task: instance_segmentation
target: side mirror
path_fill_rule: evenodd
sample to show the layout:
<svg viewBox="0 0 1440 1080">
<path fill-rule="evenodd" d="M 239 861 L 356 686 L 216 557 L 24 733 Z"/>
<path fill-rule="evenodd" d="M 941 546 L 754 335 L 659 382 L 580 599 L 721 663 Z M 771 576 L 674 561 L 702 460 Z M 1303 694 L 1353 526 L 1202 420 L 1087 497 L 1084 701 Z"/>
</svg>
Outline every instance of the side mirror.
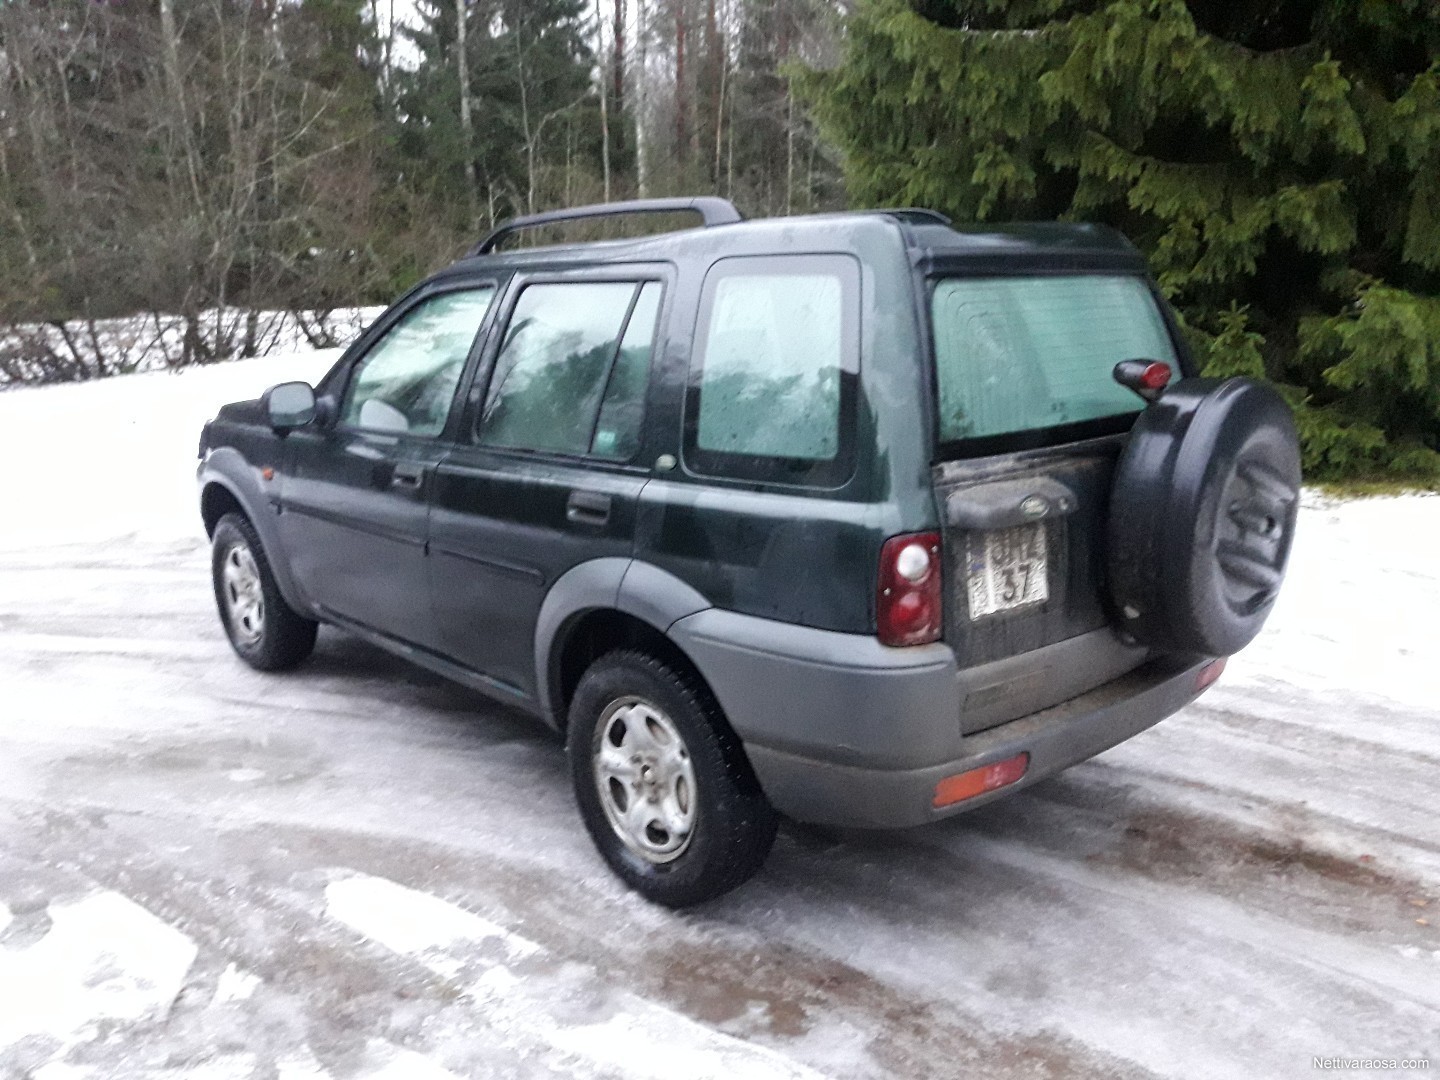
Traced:
<svg viewBox="0 0 1440 1080">
<path fill-rule="evenodd" d="M 317 401 L 314 390 L 308 383 L 297 381 L 279 384 L 266 391 L 262 401 L 269 423 L 276 432 L 283 434 L 293 429 L 306 426 L 314 422 L 317 417 Z"/>
</svg>

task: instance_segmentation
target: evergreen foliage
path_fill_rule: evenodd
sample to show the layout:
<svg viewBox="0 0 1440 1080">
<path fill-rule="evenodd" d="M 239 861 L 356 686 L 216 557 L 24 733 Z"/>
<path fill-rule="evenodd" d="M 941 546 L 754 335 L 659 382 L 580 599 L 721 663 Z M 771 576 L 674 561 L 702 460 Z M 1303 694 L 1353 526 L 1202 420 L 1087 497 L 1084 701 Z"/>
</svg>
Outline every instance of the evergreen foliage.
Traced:
<svg viewBox="0 0 1440 1080">
<path fill-rule="evenodd" d="M 825 130 L 845 150 L 850 193 L 857 203 L 931 206 L 963 220 L 1061 218 L 1107 221 L 1142 246 L 1209 374 L 1264 374 L 1281 385 L 1297 407 L 1308 469 L 1318 477 L 1383 472 L 1440 478 L 1440 8 L 1427 0 L 919 0 L 864 0 L 850 22 L 844 63 L 802 80 Z"/>
<path fill-rule="evenodd" d="M 503 218 L 562 203 L 567 194 L 549 173 L 562 173 L 565 162 L 581 157 L 592 175 L 600 170 L 600 127 L 598 93 L 594 83 L 595 58 L 587 37 L 587 10 L 583 0 L 472 0 L 466 4 L 466 58 L 474 113 L 473 130 L 468 139 L 461 124 L 456 5 L 453 0 L 418 0 L 418 27 L 403 29 L 419 56 L 414 70 L 398 72 L 398 123 L 402 164 L 411 185 L 436 197 L 430 208 L 473 232 Z M 466 159 L 475 165 L 476 191 L 467 191 Z"/>
</svg>

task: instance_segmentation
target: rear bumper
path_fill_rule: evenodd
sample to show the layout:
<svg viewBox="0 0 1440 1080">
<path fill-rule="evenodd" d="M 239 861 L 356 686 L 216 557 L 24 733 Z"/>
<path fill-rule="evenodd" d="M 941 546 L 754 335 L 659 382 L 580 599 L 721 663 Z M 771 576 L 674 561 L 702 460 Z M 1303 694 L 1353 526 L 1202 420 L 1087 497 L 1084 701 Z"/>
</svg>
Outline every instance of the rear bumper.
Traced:
<svg viewBox="0 0 1440 1080">
<path fill-rule="evenodd" d="M 1208 659 L 1170 656 L 1152 659 L 1125 675 L 1063 703 L 970 735 L 961 735 L 959 677 L 949 648 L 887 649 L 868 638 L 788 627 L 766 648 L 742 635 L 763 635 L 781 624 L 711 611 L 679 621 L 670 632 L 700 667 L 741 739 L 762 786 L 775 808 L 792 818 L 813 823 L 868 828 L 916 826 L 971 809 L 1018 790 L 1110 748 L 1166 718 L 1198 696 L 1197 678 Z M 1023 751 L 1030 755 L 1029 769 L 1018 783 L 944 808 L 931 805 L 937 783 L 944 778 L 1015 756 Z"/>
<path fill-rule="evenodd" d="M 1021 789 L 1110 748 L 1159 722 L 1197 697 L 1196 680 L 1205 663 L 1171 660 L 1152 662 L 1077 699 L 965 738 L 965 754 L 942 763 L 910 769 L 889 770 L 839 764 L 747 743 L 747 751 L 763 787 L 776 808 L 797 819 L 816 823 L 871 828 L 892 828 L 919 825 L 974 808 Z M 1029 768 L 1021 780 L 1006 787 L 941 809 L 931 806 L 936 785 L 945 778 L 1012 757 L 1024 751 L 1030 754 Z"/>
</svg>

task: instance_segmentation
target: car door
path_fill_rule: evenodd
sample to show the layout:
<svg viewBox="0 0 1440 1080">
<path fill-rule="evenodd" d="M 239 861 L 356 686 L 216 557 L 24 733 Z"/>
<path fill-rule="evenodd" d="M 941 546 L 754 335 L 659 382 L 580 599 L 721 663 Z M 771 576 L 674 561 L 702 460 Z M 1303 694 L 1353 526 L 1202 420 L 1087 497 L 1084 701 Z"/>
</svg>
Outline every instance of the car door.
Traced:
<svg viewBox="0 0 1440 1080">
<path fill-rule="evenodd" d="M 447 654 L 523 699 L 535 695 L 534 630 L 545 591 L 566 571 L 585 560 L 632 553 L 637 497 L 649 474 L 642 461 L 645 399 L 668 270 L 660 267 L 634 267 L 550 276 L 519 275 L 513 284 L 467 407 L 463 437 L 437 469 L 430 526 L 430 574 L 434 609 Z"/>
<path fill-rule="evenodd" d="M 437 646 L 425 565 L 427 505 L 436 465 L 443 455 L 457 387 L 496 290 L 492 282 L 422 292 L 409 301 L 345 371 L 334 420 L 326 426 L 297 430 L 289 436 L 288 471 L 281 488 L 281 532 L 293 573 L 308 596 L 330 615 L 430 649 Z"/>
</svg>

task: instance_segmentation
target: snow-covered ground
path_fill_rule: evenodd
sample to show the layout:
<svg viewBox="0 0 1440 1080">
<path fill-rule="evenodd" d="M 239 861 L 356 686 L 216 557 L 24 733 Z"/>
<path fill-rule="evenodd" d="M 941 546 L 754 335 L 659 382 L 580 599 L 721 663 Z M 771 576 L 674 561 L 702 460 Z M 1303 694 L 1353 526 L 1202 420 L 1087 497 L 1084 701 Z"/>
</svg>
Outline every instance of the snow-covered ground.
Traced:
<svg viewBox="0 0 1440 1080">
<path fill-rule="evenodd" d="M 881 836 L 786 827 L 763 874 L 729 899 L 680 915 L 646 905 L 609 876 L 578 825 L 556 739 L 464 690 L 327 630 L 312 661 L 293 675 L 262 677 L 234 659 L 215 620 L 192 479 L 198 427 L 221 404 L 287 378 L 317 379 L 333 357 L 310 354 L 0 394 L 0 943 L 0 1076 L 41 1080 L 510 1077 L 1276 1077 L 1313 1075 L 1314 1057 L 1440 1057 L 1440 497 L 1308 504 L 1288 585 L 1270 627 L 1200 702 L 1138 738 L 1021 795 L 935 827 Z"/>
</svg>

